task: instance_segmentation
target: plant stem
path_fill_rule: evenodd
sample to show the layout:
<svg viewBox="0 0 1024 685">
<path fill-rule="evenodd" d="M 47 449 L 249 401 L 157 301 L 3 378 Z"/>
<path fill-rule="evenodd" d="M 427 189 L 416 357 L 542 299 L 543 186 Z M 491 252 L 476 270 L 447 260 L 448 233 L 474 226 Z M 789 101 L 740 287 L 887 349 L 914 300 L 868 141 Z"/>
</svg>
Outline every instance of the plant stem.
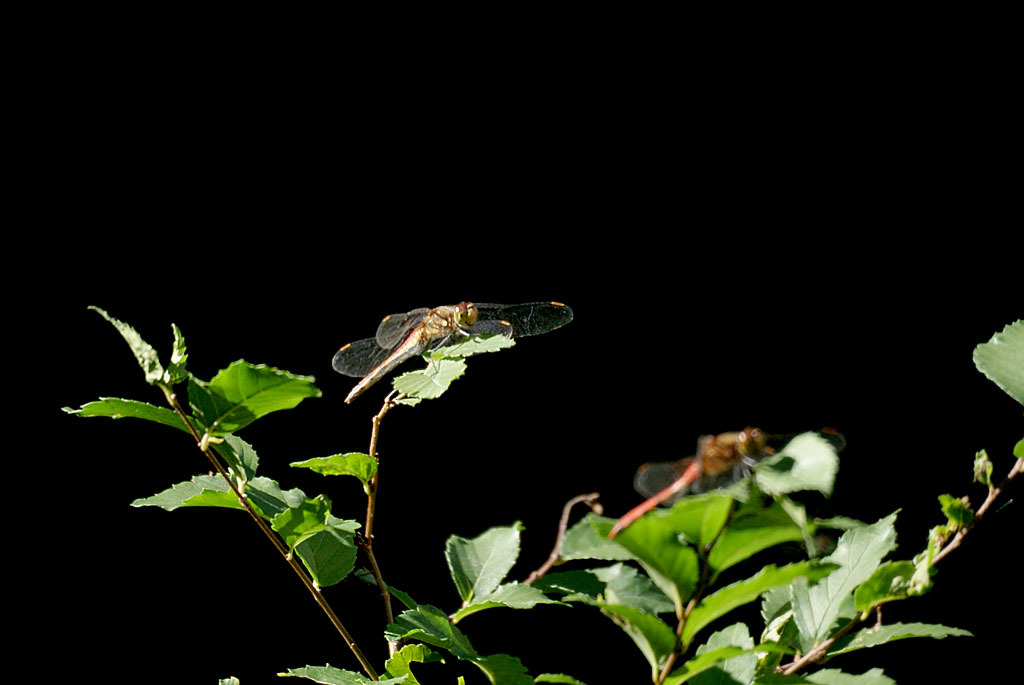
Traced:
<svg viewBox="0 0 1024 685">
<path fill-rule="evenodd" d="M 319 588 L 304 571 L 300 563 L 264 520 L 252 507 L 247 498 L 236 486 L 231 477 L 208 447 L 207 443 L 194 427 L 180 405 L 175 394 L 167 387 L 162 387 L 167 400 L 192 435 L 200 449 L 228 485 L 243 507 L 297 575 L 347 644 L 368 676 L 373 680 L 378 680 L 379 676 L 348 631 L 323 596 Z"/>
<path fill-rule="evenodd" d="M 573 497 L 564 505 L 553 549 L 548 558 L 541 567 L 534 571 L 524 580 L 524 584 L 531 584 L 544 575 L 556 563 L 560 556 L 560 548 L 567 529 L 569 515 L 572 507 L 581 502 L 586 503 L 596 514 L 601 514 L 603 509 L 597 501 L 600 493 L 594 492 Z"/>
<path fill-rule="evenodd" d="M 394 619 L 390 593 L 384 580 L 373 550 L 373 528 L 379 481 L 379 458 L 377 452 L 380 424 L 387 413 L 395 404 L 396 400 L 404 398 L 404 392 L 396 397 L 393 390 L 386 398 L 381 410 L 373 418 L 369 450 L 369 454 L 377 463 L 377 469 L 369 484 L 369 488 L 363 546 L 383 600 L 386 619 L 388 625 L 393 623 Z M 398 642 L 388 641 L 389 653 L 393 656 L 398 648 Z"/>
</svg>

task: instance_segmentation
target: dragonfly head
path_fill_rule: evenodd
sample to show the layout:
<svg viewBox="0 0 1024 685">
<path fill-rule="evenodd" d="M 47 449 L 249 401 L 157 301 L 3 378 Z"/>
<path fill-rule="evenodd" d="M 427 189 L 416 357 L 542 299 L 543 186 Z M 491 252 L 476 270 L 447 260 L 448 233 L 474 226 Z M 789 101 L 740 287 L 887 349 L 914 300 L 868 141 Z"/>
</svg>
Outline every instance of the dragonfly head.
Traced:
<svg viewBox="0 0 1024 685">
<path fill-rule="evenodd" d="M 748 427 L 739 433 L 737 442 L 738 450 L 742 455 L 750 457 L 756 457 L 761 455 L 764 451 L 767 441 L 767 437 L 763 431 L 757 428 Z"/>
<path fill-rule="evenodd" d="M 479 313 L 477 308 L 473 303 L 467 302 L 461 302 L 455 306 L 455 323 L 461 328 L 471 327 L 476 323 Z"/>
</svg>

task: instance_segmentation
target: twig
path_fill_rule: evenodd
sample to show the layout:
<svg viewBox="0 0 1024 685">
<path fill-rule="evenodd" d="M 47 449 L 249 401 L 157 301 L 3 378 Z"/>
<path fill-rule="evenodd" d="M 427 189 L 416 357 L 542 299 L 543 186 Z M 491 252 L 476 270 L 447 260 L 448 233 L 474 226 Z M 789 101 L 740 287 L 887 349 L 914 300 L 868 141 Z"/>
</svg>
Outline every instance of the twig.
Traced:
<svg viewBox="0 0 1024 685">
<path fill-rule="evenodd" d="M 963 539 L 989 508 L 998 496 L 1003 492 L 1010 482 L 1022 469 L 1023 459 L 1018 458 L 1005 479 L 996 488 L 991 488 L 985 500 L 974 515 L 970 522 L 958 530 L 954 537 L 933 557 L 931 564 L 933 565 L 943 558 L 953 550 L 960 546 Z"/>
<path fill-rule="evenodd" d="M 226 482 L 243 507 L 297 575 L 347 644 L 368 676 L 373 680 L 378 680 L 379 676 L 371 664 L 321 593 L 319 588 L 304 571 L 300 563 L 268 525 L 255 511 L 250 504 L 247 497 L 239 490 L 230 476 L 213 453 L 208 449 L 208 435 L 201 436 L 192 424 L 177 400 L 176 394 L 168 388 L 162 388 L 171 407 L 182 421 L 196 441 L 199 448 Z"/>
<path fill-rule="evenodd" d="M 390 593 L 384 580 L 373 550 L 373 528 L 379 481 L 379 458 L 377 452 L 380 424 L 387 413 L 395 405 L 396 401 L 404 397 L 404 392 L 396 396 L 396 391 L 392 391 L 386 398 L 381 410 L 373 418 L 369 451 L 369 455 L 376 461 L 378 466 L 369 484 L 366 519 L 361 543 L 366 553 L 369 563 L 383 600 L 386 620 L 388 625 L 394 623 L 394 618 Z M 388 641 L 389 653 L 393 656 L 398 648 L 398 642 Z"/>
<path fill-rule="evenodd" d="M 603 507 L 597 500 L 600 493 L 595 492 L 573 497 L 564 505 L 554 545 L 550 555 L 541 567 L 534 571 L 524 580 L 524 584 L 531 584 L 547 573 L 560 557 L 560 548 L 566 532 L 571 509 L 578 503 L 585 503 L 596 513 L 600 515 L 603 511 Z"/>
</svg>

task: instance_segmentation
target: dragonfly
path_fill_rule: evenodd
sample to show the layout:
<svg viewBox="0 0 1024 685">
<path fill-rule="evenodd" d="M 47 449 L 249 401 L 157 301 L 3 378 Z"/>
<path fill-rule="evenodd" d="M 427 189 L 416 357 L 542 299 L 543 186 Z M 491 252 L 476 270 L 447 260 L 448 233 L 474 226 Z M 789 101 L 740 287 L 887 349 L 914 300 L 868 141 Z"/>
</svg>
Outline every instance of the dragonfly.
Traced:
<svg viewBox="0 0 1024 685">
<path fill-rule="evenodd" d="M 382 320 L 374 337 L 360 340 L 347 344 L 334 355 L 332 365 L 335 371 L 347 376 L 361 378 L 346 397 L 345 402 L 350 403 L 404 361 L 424 352 L 448 345 L 472 335 L 498 334 L 507 337 L 521 337 L 546 333 L 569 323 L 573 317 L 572 309 L 561 302 L 542 302 L 508 305 L 461 302 L 455 305 L 416 309 L 403 313 L 389 315 Z"/>
<path fill-rule="evenodd" d="M 723 433 L 718 435 L 704 435 L 699 438 L 695 455 L 676 461 L 647 463 L 638 468 L 634 478 L 634 488 L 647 499 L 620 518 L 607 536 L 611 539 L 645 514 L 661 504 L 667 505 L 688 494 L 697 494 L 728 486 L 749 475 L 751 467 L 759 460 L 776 452 L 770 443 L 778 444 L 779 438 L 793 436 L 769 436 L 760 429 L 748 427 L 741 431 Z M 845 443 L 841 435 L 831 429 L 824 429 L 818 433 L 835 447 L 840 450 Z"/>
</svg>

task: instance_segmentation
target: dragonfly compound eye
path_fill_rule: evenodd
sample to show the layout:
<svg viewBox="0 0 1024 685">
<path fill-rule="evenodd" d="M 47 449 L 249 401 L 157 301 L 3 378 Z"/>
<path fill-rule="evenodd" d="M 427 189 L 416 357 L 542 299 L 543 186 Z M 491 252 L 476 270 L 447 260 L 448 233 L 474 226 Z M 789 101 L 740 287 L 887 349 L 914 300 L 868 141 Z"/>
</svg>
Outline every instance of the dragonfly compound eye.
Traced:
<svg viewBox="0 0 1024 685">
<path fill-rule="evenodd" d="M 455 314 L 457 323 L 461 326 L 466 326 L 470 327 L 474 325 L 478 318 L 478 308 L 472 303 L 466 302 L 462 302 L 455 306 Z"/>
</svg>

